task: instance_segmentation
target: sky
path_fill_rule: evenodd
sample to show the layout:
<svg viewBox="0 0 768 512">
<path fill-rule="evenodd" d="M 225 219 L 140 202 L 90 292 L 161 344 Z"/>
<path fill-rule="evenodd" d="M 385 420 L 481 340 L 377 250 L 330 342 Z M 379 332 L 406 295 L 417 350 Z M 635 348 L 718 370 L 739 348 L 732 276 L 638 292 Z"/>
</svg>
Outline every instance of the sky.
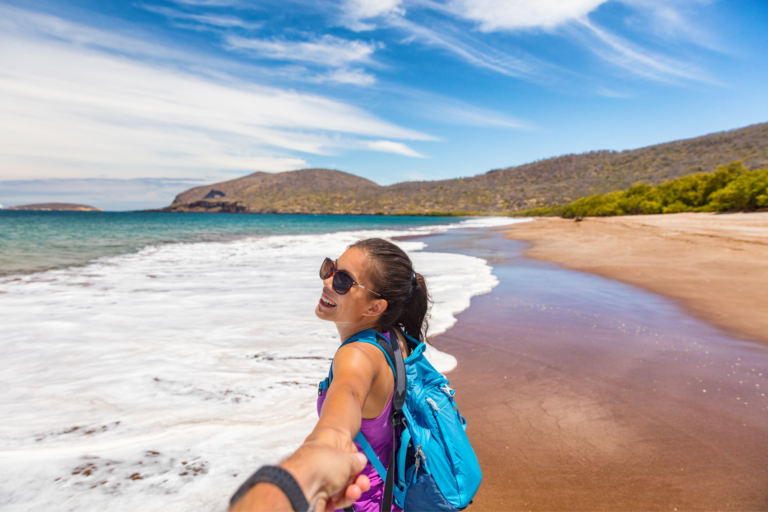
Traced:
<svg viewBox="0 0 768 512">
<path fill-rule="evenodd" d="M 78 202 L 115 210 L 161 207 L 191 186 L 231 179 L 258 171 L 278 172 L 310 167 L 333 168 L 359 175 L 383 185 L 409 180 L 430 180 L 469 176 L 559 155 L 605 149 L 625 150 L 768 121 L 768 8 L 766 0 L 139 0 L 0 1 L 0 203 L 6 206 L 49 201 Z"/>
</svg>

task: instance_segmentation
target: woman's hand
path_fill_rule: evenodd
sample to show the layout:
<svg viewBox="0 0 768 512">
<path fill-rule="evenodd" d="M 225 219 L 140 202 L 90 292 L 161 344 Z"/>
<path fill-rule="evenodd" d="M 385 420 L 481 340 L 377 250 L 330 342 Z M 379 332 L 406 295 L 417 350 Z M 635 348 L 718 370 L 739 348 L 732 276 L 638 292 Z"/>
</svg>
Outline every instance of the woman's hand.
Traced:
<svg viewBox="0 0 768 512">
<path fill-rule="evenodd" d="M 350 442 L 353 452 L 327 446 L 325 442 L 319 441 L 307 442 L 292 456 L 280 465 L 295 476 L 316 511 L 331 511 L 348 507 L 360 498 L 361 494 L 370 488 L 370 482 L 367 476 L 359 474 L 368 462 L 365 455 L 357 453 L 355 446 Z"/>
<path fill-rule="evenodd" d="M 330 426 L 318 426 L 304 442 L 323 442 L 329 446 L 346 452 L 351 454 L 359 452 L 349 432 Z"/>
<path fill-rule="evenodd" d="M 366 465 L 367 460 L 363 454 L 351 453 L 344 450 L 330 447 L 323 441 L 311 441 L 304 444 L 280 466 L 291 474 L 296 480 L 308 501 L 316 512 L 331 511 L 351 506 L 366 491 L 370 488 L 370 482 L 366 475 L 358 475 Z M 258 484 L 230 508 L 230 512 L 291 511 L 291 504 L 285 495 L 276 487 L 270 484 Z"/>
</svg>

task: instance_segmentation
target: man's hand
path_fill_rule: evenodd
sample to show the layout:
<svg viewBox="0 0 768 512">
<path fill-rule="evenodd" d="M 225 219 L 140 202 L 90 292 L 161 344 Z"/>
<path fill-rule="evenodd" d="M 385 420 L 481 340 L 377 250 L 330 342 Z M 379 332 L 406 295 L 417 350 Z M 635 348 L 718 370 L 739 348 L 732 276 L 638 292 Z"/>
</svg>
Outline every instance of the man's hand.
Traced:
<svg viewBox="0 0 768 512">
<path fill-rule="evenodd" d="M 348 507 L 370 488 L 370 483 L 366 475 L 359 475 L 367 461 L 364 455 L 357 453 L 351 454 L 344 450 L 334 448 L 321 441 L 307 441 L 298 450 L 279 466 L 292 474 L 304 492 L 305 496 L 316 512 L 329 511 Z M 231 512 L 292 511 L 290 503 L 281 490 L 270 484 L 258 484 L 253 488 L 231 508 Z"/>
</svg>

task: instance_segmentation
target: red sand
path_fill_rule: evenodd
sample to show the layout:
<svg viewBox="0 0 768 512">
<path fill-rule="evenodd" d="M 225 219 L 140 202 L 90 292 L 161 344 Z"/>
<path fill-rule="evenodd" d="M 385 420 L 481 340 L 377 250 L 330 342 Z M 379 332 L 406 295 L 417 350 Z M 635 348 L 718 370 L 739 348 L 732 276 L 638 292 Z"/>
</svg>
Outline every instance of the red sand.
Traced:
<svg viewBox="0 0 768 512">
<path fill-rule="evenodd" d="M 623 285 L 518 256 L 523 244 L 489 232 L 442 242 L 437 237 L 429 241 L 429 249 L 440 251 L 448 247 L 491 260 L 500 283 L 491 293 L 473 298 L 471 308 L 459 314 L 456 326 L 434 340 L 435 346 L 458 357 L 458 367 L 449 376 L 484 473 L 484 483 L 469 510 L 768 510 L 768 401 L 764 396 L 768 383 L 768 347 L 739 342 L 685 314 L 671 302 Z"/>
</svg>

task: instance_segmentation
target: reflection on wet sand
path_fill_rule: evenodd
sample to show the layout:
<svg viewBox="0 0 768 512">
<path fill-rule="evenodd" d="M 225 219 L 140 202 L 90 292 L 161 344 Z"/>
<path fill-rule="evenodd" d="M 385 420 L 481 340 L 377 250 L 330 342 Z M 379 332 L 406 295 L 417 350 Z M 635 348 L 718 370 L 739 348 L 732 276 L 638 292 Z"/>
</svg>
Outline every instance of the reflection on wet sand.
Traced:
<svg viewBox="0 0 768 512">
<path fill-rule="evenodd" d="M 430 238 L 428 250 L 476 255 L 491 261 L 500 283 L 491 293 L 473 298 L 471 308 L 458 315 L 458 324 L 435 340 L 435 346 L 456 356 L 459 366 L 449 375 L 484 472 L 483 484 L 471 510 L 763 510 L 768 508 L 768 407 L 768 347 L 734 339 L 688 315 L 668 300 L 606 279 L 527 259 L 519 254 L 527 245 L 491 232 L 472 231 Z"/>
</svg>

